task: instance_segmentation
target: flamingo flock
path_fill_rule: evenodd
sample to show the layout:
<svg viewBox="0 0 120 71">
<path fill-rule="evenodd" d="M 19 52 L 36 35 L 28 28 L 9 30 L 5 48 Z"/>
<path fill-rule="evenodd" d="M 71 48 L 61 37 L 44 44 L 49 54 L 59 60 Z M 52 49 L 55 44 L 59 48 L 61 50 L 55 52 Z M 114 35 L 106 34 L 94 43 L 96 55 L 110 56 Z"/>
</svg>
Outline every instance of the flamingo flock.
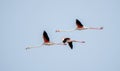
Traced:
<svg viewBox="0 0 120 71">
<path fill-rule="evenodd" d="M 43 34 L 43 42 L 44 40 L 43 44 L 42 44 L 39 46 L 29 46 L 25 49 L 27 50 L 28 49 L 42 47 L 43 45 L 47 46 L 60 45 L 67 45 L 67 42 L 69 46 L 72 50 L 73 48 L 73 42 L 81 43 L 85 43 L 85 41 L 72 40 L 71 38 L 67 37 L 62 39 L 62 43 L 57 43 L 51 42 L 49 37 L 46 31 L 44 29 Z M 56 30 L 56 32 L 69 32 L 77 30 L 85 30 L 89 29 L 96 30 L 101 30 L 104 28 L 102 27 L 87 27 L 83 26 L 83 25 L 77 18 L 76 21 L 76 28 L 72 30 Z"/>
</svg>

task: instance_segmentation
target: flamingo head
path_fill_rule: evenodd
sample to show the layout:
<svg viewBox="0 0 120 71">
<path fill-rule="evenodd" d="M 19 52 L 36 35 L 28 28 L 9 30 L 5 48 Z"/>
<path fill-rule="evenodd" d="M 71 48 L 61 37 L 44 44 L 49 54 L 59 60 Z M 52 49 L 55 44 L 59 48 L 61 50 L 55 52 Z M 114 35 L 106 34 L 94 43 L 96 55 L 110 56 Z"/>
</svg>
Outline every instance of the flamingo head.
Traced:
<svg viewBox="0 0 120 71">
<path fill-rule="evenodd" d="M 30 47 L 27 47 L 26 50 L 30 49 Z"/>
<path fill-rule="evenodd" d="M 62 32 L 60 30 L 56 30 L 56 32 Z"/>
</svg>

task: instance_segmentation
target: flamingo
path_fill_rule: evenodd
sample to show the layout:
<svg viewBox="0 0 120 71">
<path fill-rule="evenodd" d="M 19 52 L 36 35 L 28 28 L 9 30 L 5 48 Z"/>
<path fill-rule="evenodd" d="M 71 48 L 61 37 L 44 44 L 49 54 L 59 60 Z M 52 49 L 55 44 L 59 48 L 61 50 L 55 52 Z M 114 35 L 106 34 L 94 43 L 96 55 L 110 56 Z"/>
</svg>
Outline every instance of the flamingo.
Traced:
<svg viewBox="0 0 120 71">
<path fill-rule="evenodd" d="M 48 46 L 55 45 L 65 45 L 67 44 L 56 43 L 50 42 L 49 36 L 48 35 L 46 31 L 43 32 L 43 37 L 44 43 L 40 46 L 30 46 L 26 48 L 26 50 L 32 48 L 40 47 L 44 45 Z"/>
<path fill-rule="evenodd" d="M 63 44 L 68 43 L 69 47 L 72 49 L 73 49 L 73 45 L 72 42 L 85 43 L 85 41 L 82 41 L 72 40 L 69 38 L 63 38 L 63 43 L 65 43 Z"/>
<path fill-rule="evenodd" d="M 84 30 L 88 29 L 97 30 L 102 30 L 104 28 L 102 27 L 95 28 L 93 27 L 85 27 L 77 18 L 76 21 L 76 27 L 77 25 L 76 29 L 70 30 L 56 30 L 56 32 L 68 32 L 78 30 Z"/>
</svg>

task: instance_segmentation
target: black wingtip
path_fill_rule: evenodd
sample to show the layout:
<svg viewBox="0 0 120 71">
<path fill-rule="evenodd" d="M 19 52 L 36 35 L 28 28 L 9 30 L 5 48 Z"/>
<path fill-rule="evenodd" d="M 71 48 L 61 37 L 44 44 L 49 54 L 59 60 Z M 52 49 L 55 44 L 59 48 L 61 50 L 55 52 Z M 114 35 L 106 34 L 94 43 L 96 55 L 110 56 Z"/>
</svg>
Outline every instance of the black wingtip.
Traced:
<svg viewBox="0 0 120 71">
<path fill-rule="evenodd" d="M 47 32 L 45 30 L 42 32 Z"/>
<path fill-rule="evenodd" d="M 43 34 L 47 34 L 47 33 L 44 29 Z"/>
<path fill-rule="evenodd" d="M 44 37 L 45 35 L 46 37 L 47 33 L 44 29 L 43 34 Z"/>
<path fill-rule="evenodd" d="M 68 42 L 69 47 L 72 49 L 73 49 L 73 45 L 72 42 Z"/>
<path fill-rule="evenodd" d="M 80 22 L 77 18 L 76 21 L 76 22 Z"/>
<path fill-rule="evenodd" d="M 77 18 L 76 21 L 79 21 Z"/>
<path fill-rule="evenodd" d="M 73 50 L 73 47 L 71 47 L 71 50 Z"/>
<path fill-rule="evenodd" d="M 64 38 L 63 43 L 66 43 L 68 39 L 69 41 L 70 39 L 70 38 Z"/>
<path fill-rule="evenodd" d="M 70 47 L 71 50 L 73 50 L 73 47 Z"/>
<path fill-rule="evenodd" d="M 43 33 L 43 37 L 46 39 L 48 40 L 46 41 L 50 41 L 49 37 L 46 31 L 44 29 Z"/>
</svg>

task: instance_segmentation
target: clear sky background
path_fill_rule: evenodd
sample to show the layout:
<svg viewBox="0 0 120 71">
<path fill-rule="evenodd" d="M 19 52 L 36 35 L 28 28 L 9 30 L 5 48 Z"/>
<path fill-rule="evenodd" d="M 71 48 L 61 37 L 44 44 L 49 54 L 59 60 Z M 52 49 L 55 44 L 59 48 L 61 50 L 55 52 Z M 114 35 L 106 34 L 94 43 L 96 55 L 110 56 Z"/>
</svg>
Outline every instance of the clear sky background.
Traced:
<svg viewBox="0 0 120 71">
<path fill-rule="evenodd" d="M 120 0 L 0 0 L 0 54 L 0 71 L 120 71 Z M 74 49 L 72 50 L 67 46 L 49 46 L 33 49 L 26 51 L 25 48 L 30 45 L 40 45 L 43 43 L 42 34 L 44 30 L 46 30 L 52 42 L 61 42 L 62 37 L 69 37 L 76 40 L 85 40 L 86 42 L 85 44 L 73 43 L 74 45 Z M 96 30 L 90 30 L 78 31 L 70 32 L 56 33 L 55 30 L 60 29 L 62 29 L 67 30 L 76 28 L 75 21 L 75 19 L 79 19 L 85 26 L 89 26 L 98 27 L 103 26 L 104 28 L 105 29 L 100 31 Z"/>
</svg>

